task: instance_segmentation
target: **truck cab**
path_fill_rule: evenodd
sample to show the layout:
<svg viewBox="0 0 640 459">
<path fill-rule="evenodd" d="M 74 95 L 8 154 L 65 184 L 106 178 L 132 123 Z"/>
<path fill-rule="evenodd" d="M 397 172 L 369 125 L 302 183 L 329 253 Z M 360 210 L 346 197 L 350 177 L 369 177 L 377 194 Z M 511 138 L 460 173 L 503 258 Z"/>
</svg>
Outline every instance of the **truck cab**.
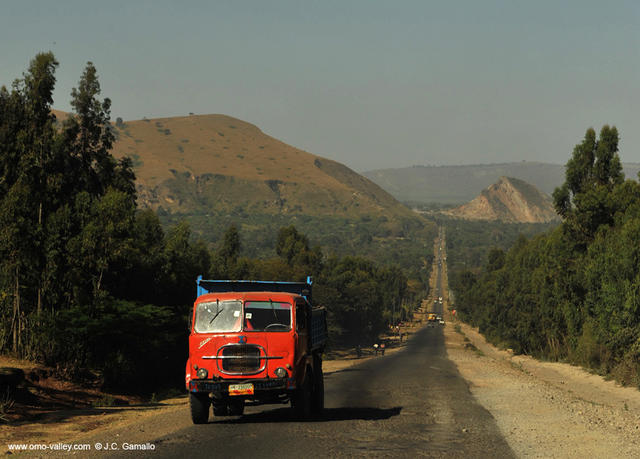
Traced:
<svg viewBox="0 0 640 459">
<path fill-rule="evenodd" d="M 311 304 L 311 277 L 304 282 L 226 281 L 203 280 L 200 276 L 197 281 L 197 295 L 192 312 L 189 342 L 189 356 L 186 366 L 185 383 L 190 395 L 190 406 L 193 423 L 207 423 L 211 405 L 215 416 L 242 415 L 245 404 L 290 403 L 298 416 L 304 418 L 320 413 L 324 404 L 324 388 L 322 372 L 322 354 L 327 340 L 326 313 L 324 308 L 313 308 Z"/>
</svg>

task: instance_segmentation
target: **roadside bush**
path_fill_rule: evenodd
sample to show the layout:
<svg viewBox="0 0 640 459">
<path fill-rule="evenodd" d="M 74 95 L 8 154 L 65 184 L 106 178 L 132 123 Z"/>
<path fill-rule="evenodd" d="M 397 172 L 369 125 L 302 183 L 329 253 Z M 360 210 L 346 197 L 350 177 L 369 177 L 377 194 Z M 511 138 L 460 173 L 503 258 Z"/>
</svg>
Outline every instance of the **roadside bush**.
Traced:
<svg viewBox="0 0 640 459">
<path fill-rule="evenodd" d="M 607 354 L 606 349 L 598 340 L 594 332 L 593 322 L 589 321 L 584 324 L 582 335 L 578 338 L 577 345 L 570 356 L 571 360 L 578 364 L 582 365 L 595 370 L 600 370 L 602 366 L 606 364 L 606 358 Z"/>
</svg>

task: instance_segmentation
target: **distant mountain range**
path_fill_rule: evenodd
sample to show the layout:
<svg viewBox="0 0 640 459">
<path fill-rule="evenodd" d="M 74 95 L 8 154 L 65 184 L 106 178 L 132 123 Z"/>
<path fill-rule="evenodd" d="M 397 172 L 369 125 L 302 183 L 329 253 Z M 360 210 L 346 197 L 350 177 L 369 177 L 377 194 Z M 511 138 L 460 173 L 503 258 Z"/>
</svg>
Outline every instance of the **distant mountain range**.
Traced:
<svg viewBox="0 0 640 459">
<path fill-rule="evenodd" d="M 404 202 L 425 203 L 459 204 L 468 202 L 478 195 L 481 191 L 505 176 L 522 180 L 531 184 L 546 194 L 551 195 L 556 187 L 564 183 L 565 165 L 536 162 L 523 162 L 514 163 L 453 166 L 416 166 L 404 168 L 375 170 L 361 173 L 393 195 L 397 199 Z M 627 163 L 623 165 L 626 177 L 636 179 L 640 168 L 640 163 Z"/>
<path fill-rule="evenodd" d="M 501 177 L 496 183 L 483 190 L 478 196 L 468 203 L 458 207 L 442 212 L 448 215 L 463 219 L 476 220 L 501 221 L 508 223 L 547 223 L 560 219 L 554 209 L 551 198 L 530 184 L 518 179 L 506 177 Z"/>
</svg>

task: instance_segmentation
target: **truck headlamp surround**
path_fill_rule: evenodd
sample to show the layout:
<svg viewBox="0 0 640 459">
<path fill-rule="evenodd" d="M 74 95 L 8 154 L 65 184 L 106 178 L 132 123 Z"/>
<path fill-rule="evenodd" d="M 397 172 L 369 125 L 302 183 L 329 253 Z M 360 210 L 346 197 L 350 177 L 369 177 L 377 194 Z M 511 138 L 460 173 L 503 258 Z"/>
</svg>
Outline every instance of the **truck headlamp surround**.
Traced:
<svg viewBox="0 0 640 459">
<path fill-rule="evenodd" d="M 204 368 L 199 368 L 196 374 L 199 379 L 206 379 L 208 376 L 208 371 Z"/>
<path fill-rule="evenodd" d="M 274 374 L 275 372 L 276 377 L 280 378 L 284 378 L 288 376 L 288 373 L 285 368 L 281 367 L 277 367 L 275 371 Z"/>
</svg>

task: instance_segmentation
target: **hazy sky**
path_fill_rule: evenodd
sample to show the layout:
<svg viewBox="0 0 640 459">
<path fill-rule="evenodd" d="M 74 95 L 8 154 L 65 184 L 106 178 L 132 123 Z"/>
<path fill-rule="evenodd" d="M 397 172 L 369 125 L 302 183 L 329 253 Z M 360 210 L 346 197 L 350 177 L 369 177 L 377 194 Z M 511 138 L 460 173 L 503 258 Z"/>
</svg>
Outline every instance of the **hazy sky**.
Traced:
<svg viewBox="0 0 640 459">
<path fill-rule="evenodd" d="M 60 63 L 54 107 L 69 111 L 69 95 L 89 59 L 97 66 L 104 97 L 112 98 L 112 118 L 134 119 L 220 112 L 255 124 L 266 133 L 309 152 L 344 162 L 357 171 L 420 164 L 471 164 L 528 160 L 564 163 L 588 127 L 614 123 L 621 133 L 621 157 L 624 162 L 640 162 L 640 1 L 562 0 L 377 1 L 321 0 L 137 1 L 1 0 L 0 5 L 0 83 L 8 86 L 27 69 L 29 60 L 39 51 L 52 50 Z"/>
</svg>

